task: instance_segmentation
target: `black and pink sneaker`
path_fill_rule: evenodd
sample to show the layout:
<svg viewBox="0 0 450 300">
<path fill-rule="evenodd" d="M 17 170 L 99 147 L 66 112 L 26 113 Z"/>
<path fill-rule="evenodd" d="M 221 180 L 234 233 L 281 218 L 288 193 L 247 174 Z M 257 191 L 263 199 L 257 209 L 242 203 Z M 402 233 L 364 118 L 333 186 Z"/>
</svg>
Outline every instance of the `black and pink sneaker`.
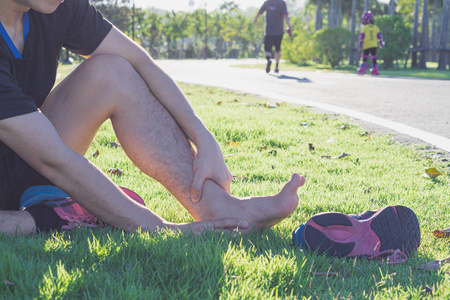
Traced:
<svg viewBox="0 0 450 300">
<path fill-rule="evenodd" d="M 26 210 L 30 212 L 37 207 L 47 207 L 52 209 L 56 213 L 55 217 L 59 220 L 50 228 L 46 228 L 45 232 L 51 229 L 56 230 L 69 230 L 81 227 L 95 228 L 96 227 L 105 227 L 108 225 L 93 215 L 77 203 L 62 190 L 55 186 L 34 186 L 26 190 L 23 195 L 21 201 L 21 209 Z M 142 198 L 138 194 L 131 190 L 123 187 L 120 187 L 124 193 L 136 202 L 144 206 L 146 206 Z"/>
<path fill-rule="evenodd" d="M 372 258 L 382 258 L 388 255 L 392 260 L 391 264 L 406 261 L 406 256 L 415 252 L 420 245 L 420 226 L 417 218 L 414 212 L 410 209 L 404 206 L 390 206 L 374 211 L 367 211 L 359 215 L 348 215 L 336 212 L 330 212 L 318 214 L 314 216 L 295 230 L 293 236 L 294 244 L 310 250 L 315 251 L 320 254 L 325 253 L 332 256 L 350 257 L 365 256 Z"/>
</svg>

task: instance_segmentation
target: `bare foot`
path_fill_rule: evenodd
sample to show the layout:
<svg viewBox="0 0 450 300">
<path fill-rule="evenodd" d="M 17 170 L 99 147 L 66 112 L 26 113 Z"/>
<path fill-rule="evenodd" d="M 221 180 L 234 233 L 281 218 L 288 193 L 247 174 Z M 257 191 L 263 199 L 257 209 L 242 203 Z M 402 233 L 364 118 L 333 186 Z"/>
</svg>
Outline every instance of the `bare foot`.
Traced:
<svg viewBox="0 0 450 300">
<path fill-rule="evenodd" d="M 202 215 L 198 220 L 211 220 L 229 217 L 235 218 L 239 218 L 248 222 L 250 225 L 246 231 L 253 229 L 262 229 L 271 227 L 287 217 L 294 211 L 298 204 L 298 200 L 297 189 L 305 183 L 305 177 L 298 174 L 294 173 L 279 193 L 273 196 L 255 197 L 240 199 L 229 195 L 218 190 L 215 184 L 207 185 L 204 195 L 199 203 L 208 203 L 207 213 Z M 210 199 L 211 195 L 215 195 L 215 197 Z"/>
</svg>

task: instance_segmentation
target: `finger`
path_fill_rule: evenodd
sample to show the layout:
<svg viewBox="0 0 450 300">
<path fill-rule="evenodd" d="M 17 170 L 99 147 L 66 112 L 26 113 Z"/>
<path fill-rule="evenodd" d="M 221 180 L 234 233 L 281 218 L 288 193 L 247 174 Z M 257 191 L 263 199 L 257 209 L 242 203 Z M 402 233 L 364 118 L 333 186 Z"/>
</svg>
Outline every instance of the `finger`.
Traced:
<svg viewBox="0 0 450 300">
<path fill-rule="evenodd" d="M 191 189 L 191 197 L 192 201 L 196 203 L 200 201 L 202 194 L 202 189 L 205 178 L 200 176 L 196 176 L 194 173 L 194 178 L 193 183 Z"/>
</svg>

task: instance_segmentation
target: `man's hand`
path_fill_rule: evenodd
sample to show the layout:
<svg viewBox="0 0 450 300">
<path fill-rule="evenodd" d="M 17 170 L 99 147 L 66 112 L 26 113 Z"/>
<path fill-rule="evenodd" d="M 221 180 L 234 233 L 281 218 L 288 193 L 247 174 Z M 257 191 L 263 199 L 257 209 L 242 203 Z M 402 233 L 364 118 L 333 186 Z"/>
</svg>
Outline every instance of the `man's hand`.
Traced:
<svg viewBox="0 0 450 300">
<path fill-rule="evenodd" d="M 286 29 L 289 36 L 291 39 L 293 36 L 291 27 L 287 27 Z"/>
<path fill-rule="evenodd" d="M 205 221 L 186 223 L 177 224 L 173 223 L 166 223 L 166 228 L 173 229 L 177 229 L 183 232 L 194 233 L 195 235 L 199 235 L 209 230 L 219 231 L 232 233 L 233 232 L 237 232 L 242 229 L 247 229 L 249 225 L 248 222 L 244 221 L 240 219 L 230 218 L 221 219 L 209 221 Z"/>
<path fill-rule="evenodd" d="M 213 143 L 206 148 L 199 149 L 193 163 L 194 175 L 193 183 L 191 189 L 191 198 L 193 202 L 199 202 L 201 198 L 203 185 L 205 180 L 210 179 L 214 181 L 228 193 L 230 193 L 230 187 L 232 179 L 232 176 L 227 167 L 223 158 L 223 154 L 216 142 Z"/>
</svg>

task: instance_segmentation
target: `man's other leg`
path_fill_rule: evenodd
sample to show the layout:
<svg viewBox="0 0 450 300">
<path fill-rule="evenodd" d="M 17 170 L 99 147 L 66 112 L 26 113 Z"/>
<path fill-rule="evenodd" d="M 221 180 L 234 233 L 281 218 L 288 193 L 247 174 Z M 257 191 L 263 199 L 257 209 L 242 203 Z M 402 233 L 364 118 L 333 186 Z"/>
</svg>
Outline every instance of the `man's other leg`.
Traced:
<svg viewBox="0 0 450 300">
<path fill-rule="evenodd" d="M 241 218 L 256 227 L 265 227 L 273 225 L 289 215 L 297 207 L 298 199 L 296 192 L 299 186 L 304 184 L 304 178 L 295 173 L 278 196 L 251 198 L 243 200 L 231 196 L 213 181 L 207 180 L 204 185 L 202 198 L 198 204 L 191 201 L 190 193 L 193 180 L 193 161 L 195 154 L 186 136 L 172 116 L 151 92 L 140 76 L 129 63 L 120 57 L 106 55 L 91 58 L 82 63 L 53 90 L 41 109 L 54 125 L 64 142 L 72 149 L 81 154 L 85 154 L 96 132 L 103 122 L 110 118 L 119 141 L 127 155 L 146 174 L 162 183 L 193 216 L 198 221 L 232 217 Z"/>
<path fill-rule="evenodd" d="M 269 73 L 270 71 L 271 66 L 272 50 L 272 37 L 266 35 L 265 38 L 264 42 L 265 52 L 265 56 L 267 60 L 266 69 L 266 73 Z"/>
<path fill-rule="evenodd" d="M 279 73 L 279 63 L 281 56 L 281 48 L 282 36 L 283 35 L 274 37 L 274 41 L 275 51 L 276 49 L 274 57 L 276 62 L 275 73 Z"/>
</svg>

